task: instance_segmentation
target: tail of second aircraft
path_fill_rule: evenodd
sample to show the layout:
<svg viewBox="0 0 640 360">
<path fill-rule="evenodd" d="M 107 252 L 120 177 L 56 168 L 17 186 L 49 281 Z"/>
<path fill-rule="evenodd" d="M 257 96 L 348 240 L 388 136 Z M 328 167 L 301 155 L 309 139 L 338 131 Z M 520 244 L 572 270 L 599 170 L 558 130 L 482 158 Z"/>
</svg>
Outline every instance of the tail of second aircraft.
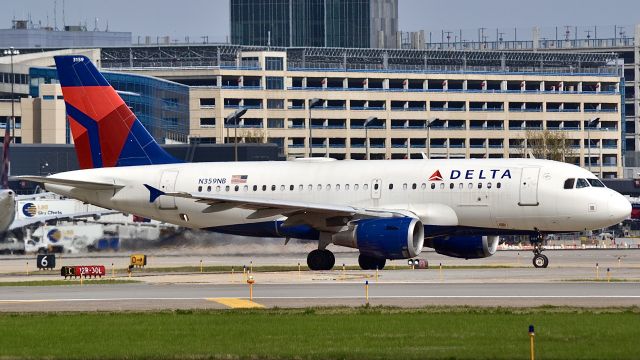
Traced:
<svg viewBox="0 0 640 360">
<path fill-rule="evenodd" d="M 55 61 L 63 93 L 70 128 L 72 133 L 79 162 L 81 169 L 106 167 L 163 164 L 179 162 L 161 148 L 132 112 L 122 99 L 87 57 L 83 56 L 55 56 Z"/>
</svg>

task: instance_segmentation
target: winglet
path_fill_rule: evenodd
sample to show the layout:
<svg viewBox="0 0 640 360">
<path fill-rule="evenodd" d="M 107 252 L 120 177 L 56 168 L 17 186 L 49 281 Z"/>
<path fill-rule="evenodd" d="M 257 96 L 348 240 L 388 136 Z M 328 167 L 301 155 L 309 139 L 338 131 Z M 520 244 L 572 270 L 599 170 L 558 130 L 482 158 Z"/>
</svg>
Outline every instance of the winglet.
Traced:
<svg viewBox="0 0 640 360">
<path fill-rule="evenodd" d="M 148 189 L 150 193 L 149 198 L 149 202 L 152 203 L 160 196 L 165 195 L 165 192 L 162 191 L 151 186 L 147 184 L 144 184 L 144 186 Z"/>
</svg>

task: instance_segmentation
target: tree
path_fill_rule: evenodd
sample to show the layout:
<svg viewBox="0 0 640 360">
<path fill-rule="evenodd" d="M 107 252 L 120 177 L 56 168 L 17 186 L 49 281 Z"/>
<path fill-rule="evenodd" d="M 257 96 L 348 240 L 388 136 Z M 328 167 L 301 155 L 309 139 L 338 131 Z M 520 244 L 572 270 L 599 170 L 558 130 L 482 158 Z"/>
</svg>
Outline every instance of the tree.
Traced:
<svg viewBox="0 0 640 360">
<path fill-rule="evenodd" d="M 245 143 L 264 143 L 265 141 L 265 133 L 263 129 L 257 128 L 252 128 L 254 129 L 249 129 L 243 130 L 241 134 L 239 134 L 239 138 L 244 140 Z"/>
<path fill-rule="evenodd" d="M 576 157 L 576 153 L 571 146 L 571 142 L 572 140 L 567 137 L 568 132 L 564 131 L 552 131 L 547 129 L 542 131 L 536 130 L 527 130 L 525 135 L 526 145 L 523 149 L 524 153 L 524 157 L 531 155 L 536 158 L 566 162 L 568 158 Z"/>
</svg>

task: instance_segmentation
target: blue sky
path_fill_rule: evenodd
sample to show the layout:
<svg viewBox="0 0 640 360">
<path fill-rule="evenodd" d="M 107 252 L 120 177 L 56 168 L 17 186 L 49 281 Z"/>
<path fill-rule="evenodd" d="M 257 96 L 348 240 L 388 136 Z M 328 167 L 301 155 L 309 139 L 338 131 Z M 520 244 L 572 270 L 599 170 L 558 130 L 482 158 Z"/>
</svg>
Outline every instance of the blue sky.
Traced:
<svg viewBox="0 0 640 360">
<path fill-rule="evenodd" d="M 632 24 L 640 23 L 640 0 L 538 0 L 534 1 L 512 0 L 428 0 L 399 0 L 400 29 L 408 31 L 423 30 L 431 31 L 434 41 L 441 38 L 441 30 L 448 30 L 457 33 L 462 29 L 464 38 L 477 38 L 477 28 L 486 27 L 486 34 L 494 39 L 500 31 L 507 40 L 514 36 L 513 27 L 519 28 L 519 36 L 529 37 L 533 25 L 543 26 L 543 37 L 555 37 L 555 26 L 559 27 L 560 35 L 564 35 L 565 25 L 582 26 L 577 32 L 585 37 L 589 26 L 598 25 L 598 36 L 611 35 L 615 25 L 625 25 L 624 32 L 629 35 L 633 34 Z M 133 31 L 135 41 L 137 36 L 170 36 L 175 39 L 182 39 L 186 36 L 199 41 L 201 36 L 208 36 L 210 41 L 225 41 L 229 33 L 228 15 L 229 11 L 229 0 L 111 0 L 105 1 L 83 0 L 65 0 L 65 18 L 68 25 L 86 24 L 90 30 L 94 28 L 94 19 L 98 18 L 98 29 L 104 29 L 108 20 L 110 31 Z M 0 28 L 9 28 L 13 17 L 26 19 L 30 14 L 33 22 L 41 21 L 43 25 L 54 25 L 54 0 L 2 0 L 0 15 Z M 58 27 L 62 27 L 62 0 L 58 0 Z"/>
</svg>

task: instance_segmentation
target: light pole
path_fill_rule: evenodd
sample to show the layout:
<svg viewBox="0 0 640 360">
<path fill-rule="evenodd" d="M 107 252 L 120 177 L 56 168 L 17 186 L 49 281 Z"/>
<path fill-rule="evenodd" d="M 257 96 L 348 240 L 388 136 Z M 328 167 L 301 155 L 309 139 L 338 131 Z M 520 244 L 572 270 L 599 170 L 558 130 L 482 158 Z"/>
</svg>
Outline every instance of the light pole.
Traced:
<svg viewBox="0 0 640 360">
<path fill-rule="evenodd" d="M 11 72 L 11 106 L 12 116 L 11 120 L 12 134 L 12 140 L 15 144 L 15 121 L 14 98 L 14 87 L 15 79 L 14 68 L 13 55 L 19 55 L 19 50 L 14 49 L 14 47 L 10 47 L 9 49 L 5 49 L 3 52 L 4 56 L 8 55 L 10 56 Z"/>
<path fill-rule="evenodd" d="M 322 102 L 322 100 L 318 98 L 312 98 L 309 102 L 309 106 L 308 110 L 309 114 L 309 138 L 308 142 L 309 148 L 309 157 L 312 157 L 312 150 L 313 152 L 312 143 L 312 126 L 311 109 Z"/>
<path fill-rule="evenodd" d="M 589 120 L 587 124 L 588 144 L 588 169 L 590 173 L 591 171 L 591 152 L 590 147 L 591 149 L 590 138 L 590 129 L 595 126 L 599 123 L 600 119 L 601 118 L 597 117 L 596 118 Z"/>
<path fill-rule="evenodd" d="M 246 113 L 247 109 L 245 108 L 241 108 L 228 115 L 225 119 L 225 126 L 232 122 L 234 123 L 234 161 L 238 162 L 238 148 L 237 135 L 238 119 L 239 119 Z"/>
<path fill-rule="evenodd" d="M 365 130 L 366 154 L 366 160 L 370 160 L 369 149 L 370 143 L 369 145 L 368 131 L 368 127 L 371 122 L 378 120 L 378 119 L 379 118 L 371 116 L 373 117 L 368 117 L 365 121 L 363 127 L 364 125 Z"/>
<path fill-rule="evenodd" d="M 431 117 L 433 118 L 430 118 L 426 119 L 427 135 L 427 159 L 430 159 L 430 128 L 433 122 L 439 120 L 439 118 Z"/>
</svg>

